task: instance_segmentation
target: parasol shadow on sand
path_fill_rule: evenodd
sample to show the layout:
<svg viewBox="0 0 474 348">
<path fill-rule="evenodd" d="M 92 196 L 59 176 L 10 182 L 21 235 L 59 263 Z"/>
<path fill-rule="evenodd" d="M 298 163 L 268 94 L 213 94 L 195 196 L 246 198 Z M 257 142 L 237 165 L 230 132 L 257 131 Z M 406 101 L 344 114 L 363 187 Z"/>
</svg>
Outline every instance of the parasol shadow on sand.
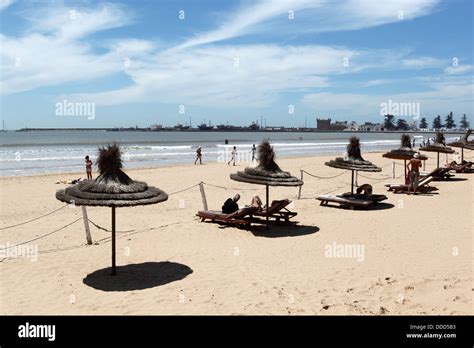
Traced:
<svg viewBox="0 0 474 348">
<path fill-rule="evenodd" d="M 122 171 L 121 151 L 117 144 L 113 144 L 106 147 L 99 148 L 98 166 L 100 174 L 95 180 L 88 180 L 80 182 L 78 184 L 56 191 L 56 198 L 61 201 L 79 206 L 98 206 L 111 207 L 112 211 L 112 263 L 111 274 L 116 275 L 116 242 L 116 207 L 129 207 L 154 204 L 168 200 L 168 195 L 160 189 L 149 186 L 144 182 L 135 181 Z"/>
<path fill-rule="evenodd" d="M 464 160 L 464 149 L 473 150 L 474 150 L 474 141 L 469 141 L 468 139 L 471 134 L 471 129 L 468 129 L 465 135 L 458 141 L 453 142 L 448 144 L 448 146 L 453 147 L 461 148 L 461 162 L 465 161 Z"/>
<path fill-rule="evenodd" d="M 95 289 L 105 291 L 125 291 L 142 290 L 164 285 L 176 281 L 181 280 L 193 272 L 191 268 L 183 264 L 172 262 L 147 262 L 138 264 L 131 264 L 117 267 L 120 273 L 115 277 L 110 277 L 110 268 L 101 269 L 89 274 L 83 279 L 83 283 Z"/>
<path fill-rule="evenodd" d="M 411 140 L 409 135 L 403 134 L 401 137 L 401 144 L 400 148 L 392 150 L 388 152 L 383 154 L 382 157 L 391 159 L 404 160 L 404 174 L 406 178 L 407 172 L 406 164 L 407 160 L 411 160 L 416 152 L 412 149 Z M 428 159 L 425 155 L 420 155 L 418 159 L 421 160 L 426 160 Z"/>
<path fill-rule="evenodd" d="M 455 152 L 452 148 L 448 147 L 444 144 L 445 140 L 445 138 L 442 132 L 437 132 L 436 135 L 435 139 L 435 143 L 422 147 L 419 148 L 420 151 L 433 152 L 437 152 L 437 168 L 439 168 L 439 154 L 442 153 L 451 154 Z"/>
<path fill-rule="evenodd" d="M 293 176 L 288 172 L 283 171 L 276 163 L 274 150 L 267 140 L 263 140 L 258 147 L 258 165 L 255 167 L 248 167 L 241 171 L 230 175 L 230 178 L 235 181 L 253 184 L 265 185 L 266 189 L 266 206 L 269 207 L 269 186 L 278 186 L 295 187 L 303 185 L 303 181 Z M 269 223 L 269 215 L 266 213 L 266 226 L 268 229 Z"/>
<path fill-rule="evenodd" d="M 292 224 L 294 225 L 278 225 L 272 226 L 272 230 L 270 231 L 264 226 L 252 226 L 247 229 L 255 236 L 258 237 L 274 238 L 289 237 L 297 237 L 312 234 L 319 232 L 319 227 L 315 226 L 310 226 L 298 225 Z"/>
</svg>

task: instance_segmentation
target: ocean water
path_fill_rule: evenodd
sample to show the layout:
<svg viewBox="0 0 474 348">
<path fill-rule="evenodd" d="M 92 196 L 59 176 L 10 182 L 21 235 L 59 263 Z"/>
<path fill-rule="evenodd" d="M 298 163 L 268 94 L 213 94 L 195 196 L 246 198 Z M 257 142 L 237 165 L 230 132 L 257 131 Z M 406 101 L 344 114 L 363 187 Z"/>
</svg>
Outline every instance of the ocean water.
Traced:
<svg viewBox="0 0 474 348">
<path fill-rule="evenodd" d="M 233 146 L 237 147 L 237 160 L 241 162 L 250 162 L 252 144 L 257 144 L 263 139 L 268 138 L 274 147 L 277 158 L 331 154 L 343 157 L 350 135 L 356 135 L 361 139 L 362 153 L 388 150 L 399 147 L 400 133 L 366 133 L 344 132 L 314 133 L 241 132 L 118 132 L 96 131 L 30 131 L 28 132 L 0 132 L 0 176 L 31 175 L 43 173 L 61 173 L 85 171 L 84 158 L 88 154 L 95 163 L 98 146 L 116 142 L 122 146 L 125 169 L 130 168 L 155 167 L 174 164 L 194 163 L 196 146 L 202 146 L 203 162 L 227 162 L 230 158 L 230 151 Z M 434 137 L 433 133 L 410 134 L 427 137 Z M 447 140 L 458 139 L 459 135 L 447 135 Z M 226 138 L 229 143 L 225 145 Z"/>
</svg>

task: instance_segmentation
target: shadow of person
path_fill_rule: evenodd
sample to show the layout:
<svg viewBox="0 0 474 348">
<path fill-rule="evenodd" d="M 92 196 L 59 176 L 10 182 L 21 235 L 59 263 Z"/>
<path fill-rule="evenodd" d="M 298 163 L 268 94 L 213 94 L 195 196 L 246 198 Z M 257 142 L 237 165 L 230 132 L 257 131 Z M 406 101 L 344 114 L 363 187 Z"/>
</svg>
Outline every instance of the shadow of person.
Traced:
<svg viewBox="0 0 474 348">
<path fill-rule="evenodd" d="M 285 237 L 295 237 L 317 233 L 320 229 L 316 226 L 309 226 L 290 224 L 271 224 L 267 230 L 266 225 L 254 225 L 247 229 L 255 236 L 260 237 L 274 238 Z"/>
<path fill-rule="evenodd" d="M 117 275 L 111 276 L 111 268 L 100 269 L 89 274 L 83 279 L 83 283 L 95 289 L 105 291 L 124 291 L 141 290 L 167 284 L 184 278 L 193 272 L 191 268 L 182 264 L 168 261 L 166 262 L 148 262 L 137 264 L 131 264 L 117 267 Z"/>
</svg>

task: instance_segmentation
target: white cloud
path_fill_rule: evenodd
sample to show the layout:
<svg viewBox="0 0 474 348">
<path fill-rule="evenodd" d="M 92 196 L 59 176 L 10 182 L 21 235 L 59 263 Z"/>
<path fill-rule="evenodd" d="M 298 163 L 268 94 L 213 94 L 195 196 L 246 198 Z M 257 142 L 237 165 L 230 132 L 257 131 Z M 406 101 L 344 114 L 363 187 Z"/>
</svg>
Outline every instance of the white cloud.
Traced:
<svg viewBox="0 0 474 348">
<path fill-rule="evenodd" d="M 431 57 L 417 57 L 415 58 L 410 58 L 404 59 L 403 58 L 402 63 L 405 67 L 419 69 L 433 68 L 437 68 L 441 67 L 446 64 L 446 60 L 439 59 Z"/>
<path fill-rule="evenodd" d="M 328 74 L 344 73 L 343 58 L 357 56 L 358 52 L 346 49 L 321 46 L 282 47 L 273 45 L 210 46 L 189 48 L 181 51 L 167 51 L 160 53 L 139 66 L 132 66 L 127 71 L 134 85 L 127 88 L 95 94 L 83 94 L 74 97 L 94 101 L 99 104 L 111 104 L 151 100 L 172 103 L 210 106 L 257 105 L 266 105 L 274 101 L 279 93 L 310 88 L 322 88 L 328 86 Z"/>
<path fill-rule="evenodd" d="M 444 112 L 454 111 L 455 114 L 469 113 L 473 113 L 474 93 L 474 85 L 470 79 L 463 80 L 448 80 L 436 83 L 430 83 L 431 90 L 423 92 L 386 94 L 373 95 L 357 93 L 332 93 L 327 92 L 306 94 L 302 99 L 302 103 L 319 115 L 338 116 L 337 119 L 342 118 L 348 114 L 355 118 L 360 117 L 369 120 L 379 121 L 383 118 L 380 115 L 380 107 L 381 103 L 386 102 L 390 99 L 394 102 L 401 102 L 405 103 L 420 102 L 421 117 L 429 117 Z"/>
<path fill-rule="evenodd" d="M 68 82 L 90 80 L 108 75 L 124 69 L 124 57 L 131 58 L 151 50 L 150 45 L 140 40 L 131 40 L 124 42 L 113 42 L 109 44 L 109 50 L 102 54 L 96 54 L 96 48 L 81 39 L 92 33 L 122 25 L 130 20 L 130 16 L 118 6 L 110 4 L 104 4 L 97 8 L 84 10 L 75 9 L 74 18 L 70 18 L 69 8 L 57 6 L 41 10 L 41 16 L 29 12 L 25 15 L 32 20 L 34 30 L 20 37 L 11 37 L 0 35 L 2 45 L 1 60 L 2 79 L 0 83 L 0 90 L 2 94 L 7 94 L 30 90 L 40 87 L 60 85 Z M 128 51 L 124 49 L 126 43 L 130 47 Z"/>
<path fill-rule="evenodd" d="M 456 74 L 463 74 L 469 72 L 473 70 L 473 66 L 471 65 L 460 65 L 456 66 L 452 66 L 445 68 L 444 72 L 447 74 L 453 75 Z"/>
<path fill-rule="evenodd" d="M 363 87 L 371 87 L 378 86 L 391 83 L 394 80 L 386 79 L 376 79 L 374 80 L 370 80 L 363 84 Z"/>
<path fill-rule="evenodd" d="M 5 9 L 10 6 L 10 5 L 14 3 L 14 0 L 0 0 L 0 11 L 4 10 Z"/>
</svg>

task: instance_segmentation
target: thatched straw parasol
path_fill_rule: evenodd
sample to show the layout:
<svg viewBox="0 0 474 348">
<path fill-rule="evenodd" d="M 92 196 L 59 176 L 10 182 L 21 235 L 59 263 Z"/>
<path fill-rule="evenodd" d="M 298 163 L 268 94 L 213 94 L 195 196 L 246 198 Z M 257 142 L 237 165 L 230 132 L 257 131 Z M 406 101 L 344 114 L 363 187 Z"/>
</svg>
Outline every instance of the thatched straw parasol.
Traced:
<svg viewBox="0 0 474 348">
<path fill-rule="evenodd" d="M 421 151 L 433 152 L 437 152 L 437 168 L 439 168 L 439 154 L 440 152 L 448 154 L 449 153 L 454 153 L 455 151 L 449 147 L 448 148 L 445 144 L 445 138 L 442 132 L 437 132 L 436 135 L 435 139 L 435 143 L 420 148 Z"/>
<path fill-rule="evenodd" d="M 273 148 L 267 140 L 263 140 L 261 144 L 258 147 L 258 164 L 256 168 L 248 167 L 241 171 L 230 175 L 231 179 L 236 181 L 254 184 L 266 185 L 266 205 L 268 210 L 269 204 L 269 186 L 299 186 L 303 185 L 303 181 L 293 176 L 288 172 L 282 171 L 279 166 L 275 162 L 275 154 Z M 267 214 L 266 219 L 267 228 L 269 219 Z"/>
<path fill-rule="evenodd" d="M 347 146 L 347 152 L 348 158 L 346 159 L 338 157 L 338 158 L 325 163 L 325 165 L 335 168 L 341 169 L 352 170 L 351 185 L 351 195 L 353 195 L 354 179 L 354 171 L 376 172 L 380 172 L 382 169 L 378 167 L 369 161 L 364 160 L 361 155 L 360 146 L 360 141 L 357 137 L 353 136 Z"/>
<path fill-rule="evenodd" d="M 127 207 L 160 203 L 168 199 L 168 195 L 164 192 L 157 188 L 149 186 L 144 182 L 134 181 L 121 170 L 122 166 L 121 153 L 119 146 L 116 144 L 105 147 L 99 148 L 98 167 L 101 174 L 94 180 L 89 180 L 80 182 L 76 185 L 57 191 L 55 196 L 58 200 L 76 205 L 93 206 L 104 206 L 112 208 L 112 275 L 116 274 L 115 249 L 115 207 Z"/>
<path fill-rule="evenodd" d="M 461 161 L 465 160 L 464 159 L 464 149 L 474 150 L 474 141 L 469 141 L 468 138 L 469 137 L 471 133 L 471 129 L 468 129 L 465 135 L 458 141 L 457 141 L 447 144 L 451 147 L 456 147 L 461 148 Z"/>
<path fill-rule="evenodd" d="M 401 137 L 401 144 L 400 148 L 392 150 L 382 155 L 383 157 L 393 159 L 404 160 L 404 170 L 405 178 L 407 174 L 406 161 L 412 159 L 414 154 L 417 153 L 412 148 L 410 136 L 404 133 Z M 427 156 L 421 155 L 419 157 L 420 160 L 427 160 Z"/>
</svg>

